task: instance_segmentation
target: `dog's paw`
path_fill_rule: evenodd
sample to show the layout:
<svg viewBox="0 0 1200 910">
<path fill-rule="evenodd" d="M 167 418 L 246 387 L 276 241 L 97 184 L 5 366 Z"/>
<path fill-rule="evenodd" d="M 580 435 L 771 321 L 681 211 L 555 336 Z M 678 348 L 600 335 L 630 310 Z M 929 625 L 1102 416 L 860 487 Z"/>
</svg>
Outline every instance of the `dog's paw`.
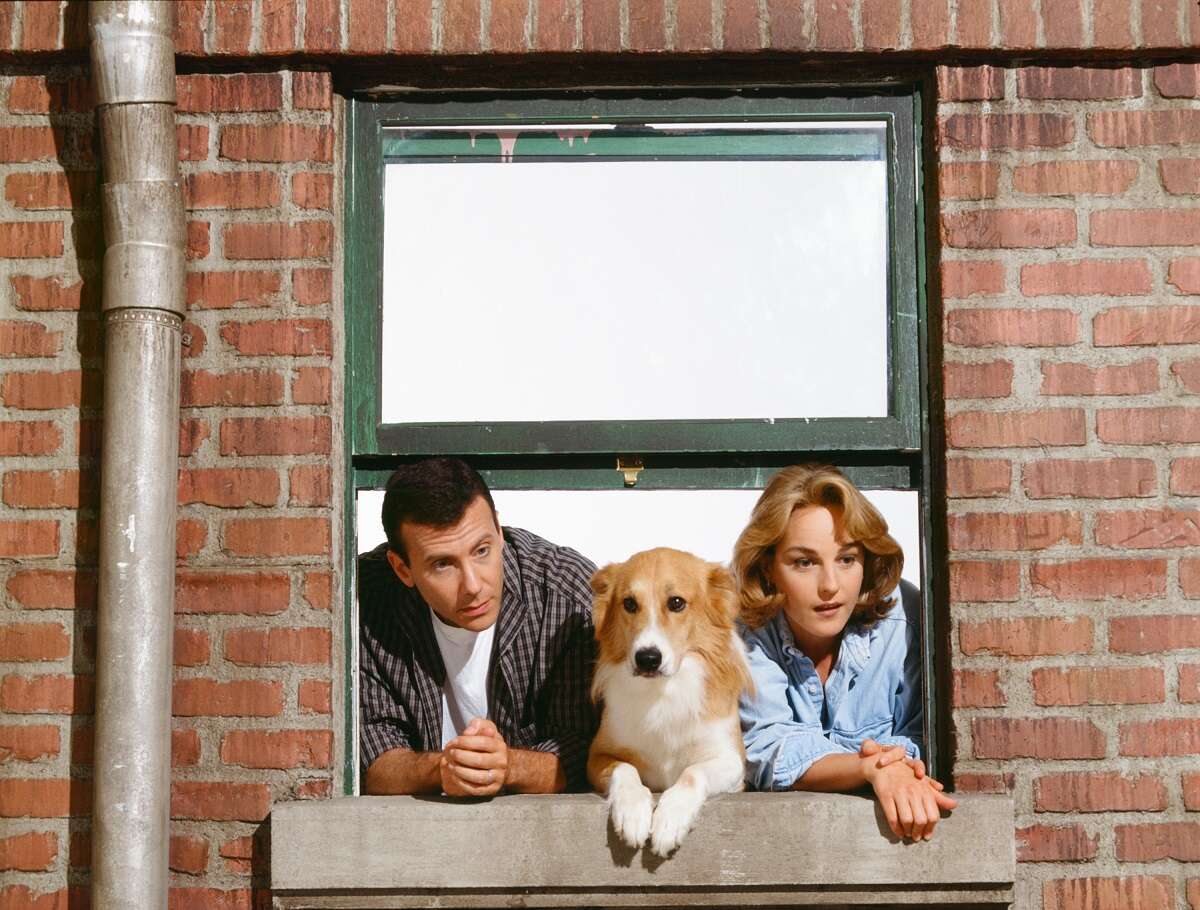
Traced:
<svg viewBox="0 0 1200 910">
<path fill-rule="evenodd" d="M 650 834 L 652 818 L 652 796 L 650 790 L 639 782 L 629 782 L 612 790 L 609 797 L 611 820 L 617 836 L 627 845 L 632 848 L 639 848 L 645 844 Z"/>
<path fill-rule="evenodd" d="M 651 848 L 654 853 L 662 857 L 666 857 L 679 847 L 690 829 L 703 802 L 703 798 L 693 787 L 677 785 L 665 790 L 654 813 L 650 837 Z"/>
</svg>

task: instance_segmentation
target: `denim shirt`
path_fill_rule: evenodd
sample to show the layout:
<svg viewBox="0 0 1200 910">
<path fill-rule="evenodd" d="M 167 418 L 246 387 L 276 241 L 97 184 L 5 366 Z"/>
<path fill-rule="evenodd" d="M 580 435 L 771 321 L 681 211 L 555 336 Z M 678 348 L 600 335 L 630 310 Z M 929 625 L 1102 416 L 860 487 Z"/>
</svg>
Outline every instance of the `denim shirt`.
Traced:
<svg viewBox="0 0 1200 910">
<path fill-rule="evenodd" d="M 870 628 L 847 624 L 838 655 L 824 688 L 812 662 L 797 647 L 783 610 L 758 630 L 742 629 L 756 694 L 742 696 L 739 709 L 747 756 L 746 781 L 751 790 L 788 790 L 816 760 L 830 754 L 856 754 L 864 740 L 871 738 L 883 745 L 902 745 L 910 757 L 920 757 L 923 734 L 919 594 L 915 587 L 902 582 L 902 602 Z"/>
</svg>

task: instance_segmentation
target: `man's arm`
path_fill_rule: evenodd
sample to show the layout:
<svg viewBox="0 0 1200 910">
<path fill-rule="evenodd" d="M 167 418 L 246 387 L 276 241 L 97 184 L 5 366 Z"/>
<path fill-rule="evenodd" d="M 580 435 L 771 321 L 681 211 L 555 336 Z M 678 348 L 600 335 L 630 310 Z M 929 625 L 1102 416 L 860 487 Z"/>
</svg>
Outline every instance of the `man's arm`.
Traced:
<svg viewBox="0 0 1200 910">
<path fill-rule="evenodd" d="M 441 793 L 443 789 L 441 765 L 442 752 L 416 752 L 401 748 L 393 748 L 380 755 L 368 768 L 363 778 L 363 791 L 370 795 L 400 795 Z"/>
<path fill-rule="evenodd" d="M 521 749 L 510 749 L 492 722 L 482 718 L 476 718 L 469 723 L 463 733 L 447 744 L 444 750 L 446 793 L 454 795 L 491 796 L 503 790 L 522 793 L 548 793 L 563 792 L 567 782 L 561 759 L 556 753 Z M 461 787 L 457 794 L 451 787 Z"/>
</svg>

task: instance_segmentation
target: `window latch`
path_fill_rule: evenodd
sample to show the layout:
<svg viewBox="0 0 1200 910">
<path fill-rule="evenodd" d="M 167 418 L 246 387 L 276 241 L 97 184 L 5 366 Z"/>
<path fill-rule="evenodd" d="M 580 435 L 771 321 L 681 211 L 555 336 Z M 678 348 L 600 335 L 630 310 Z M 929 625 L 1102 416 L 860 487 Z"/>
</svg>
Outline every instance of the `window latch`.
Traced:
<svg viewBox="0 0 1200 910">
<path fill-rule="evenodd" d="M 639 474 L 644 468 L 643 460 L 639 457 L 633 456 L 618 456 L 616 468 L 623 476 L 623 481 L 626 488 L 634 487 L 637 483 Z"/>
</svg>

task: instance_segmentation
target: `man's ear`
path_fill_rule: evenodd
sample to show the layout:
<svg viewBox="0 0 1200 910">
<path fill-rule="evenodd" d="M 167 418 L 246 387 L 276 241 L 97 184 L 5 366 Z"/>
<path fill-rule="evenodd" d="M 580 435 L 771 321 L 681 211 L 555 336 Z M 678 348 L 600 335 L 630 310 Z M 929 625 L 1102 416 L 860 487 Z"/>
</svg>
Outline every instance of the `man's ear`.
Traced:
<svg viewBox="0 0 1200 910">
<path fill-rule="evenodd" d="M 410 569 L 404 560 L 395 552 L 389 548 L 386 552 L 386 555 L 390 565 L 397 576 L 404 584 L 410 588 L 414 586 L 414 580 Z"/>
<path fill-rule="evenodd" d="M 593 625 L 598 629 L 602 624 L 608 605 L 617 565 L 609 564 L 593 574 L 590 581 L 590 585 L 594 594 L 592 611 L 593 615 Z"/>
</svg>

